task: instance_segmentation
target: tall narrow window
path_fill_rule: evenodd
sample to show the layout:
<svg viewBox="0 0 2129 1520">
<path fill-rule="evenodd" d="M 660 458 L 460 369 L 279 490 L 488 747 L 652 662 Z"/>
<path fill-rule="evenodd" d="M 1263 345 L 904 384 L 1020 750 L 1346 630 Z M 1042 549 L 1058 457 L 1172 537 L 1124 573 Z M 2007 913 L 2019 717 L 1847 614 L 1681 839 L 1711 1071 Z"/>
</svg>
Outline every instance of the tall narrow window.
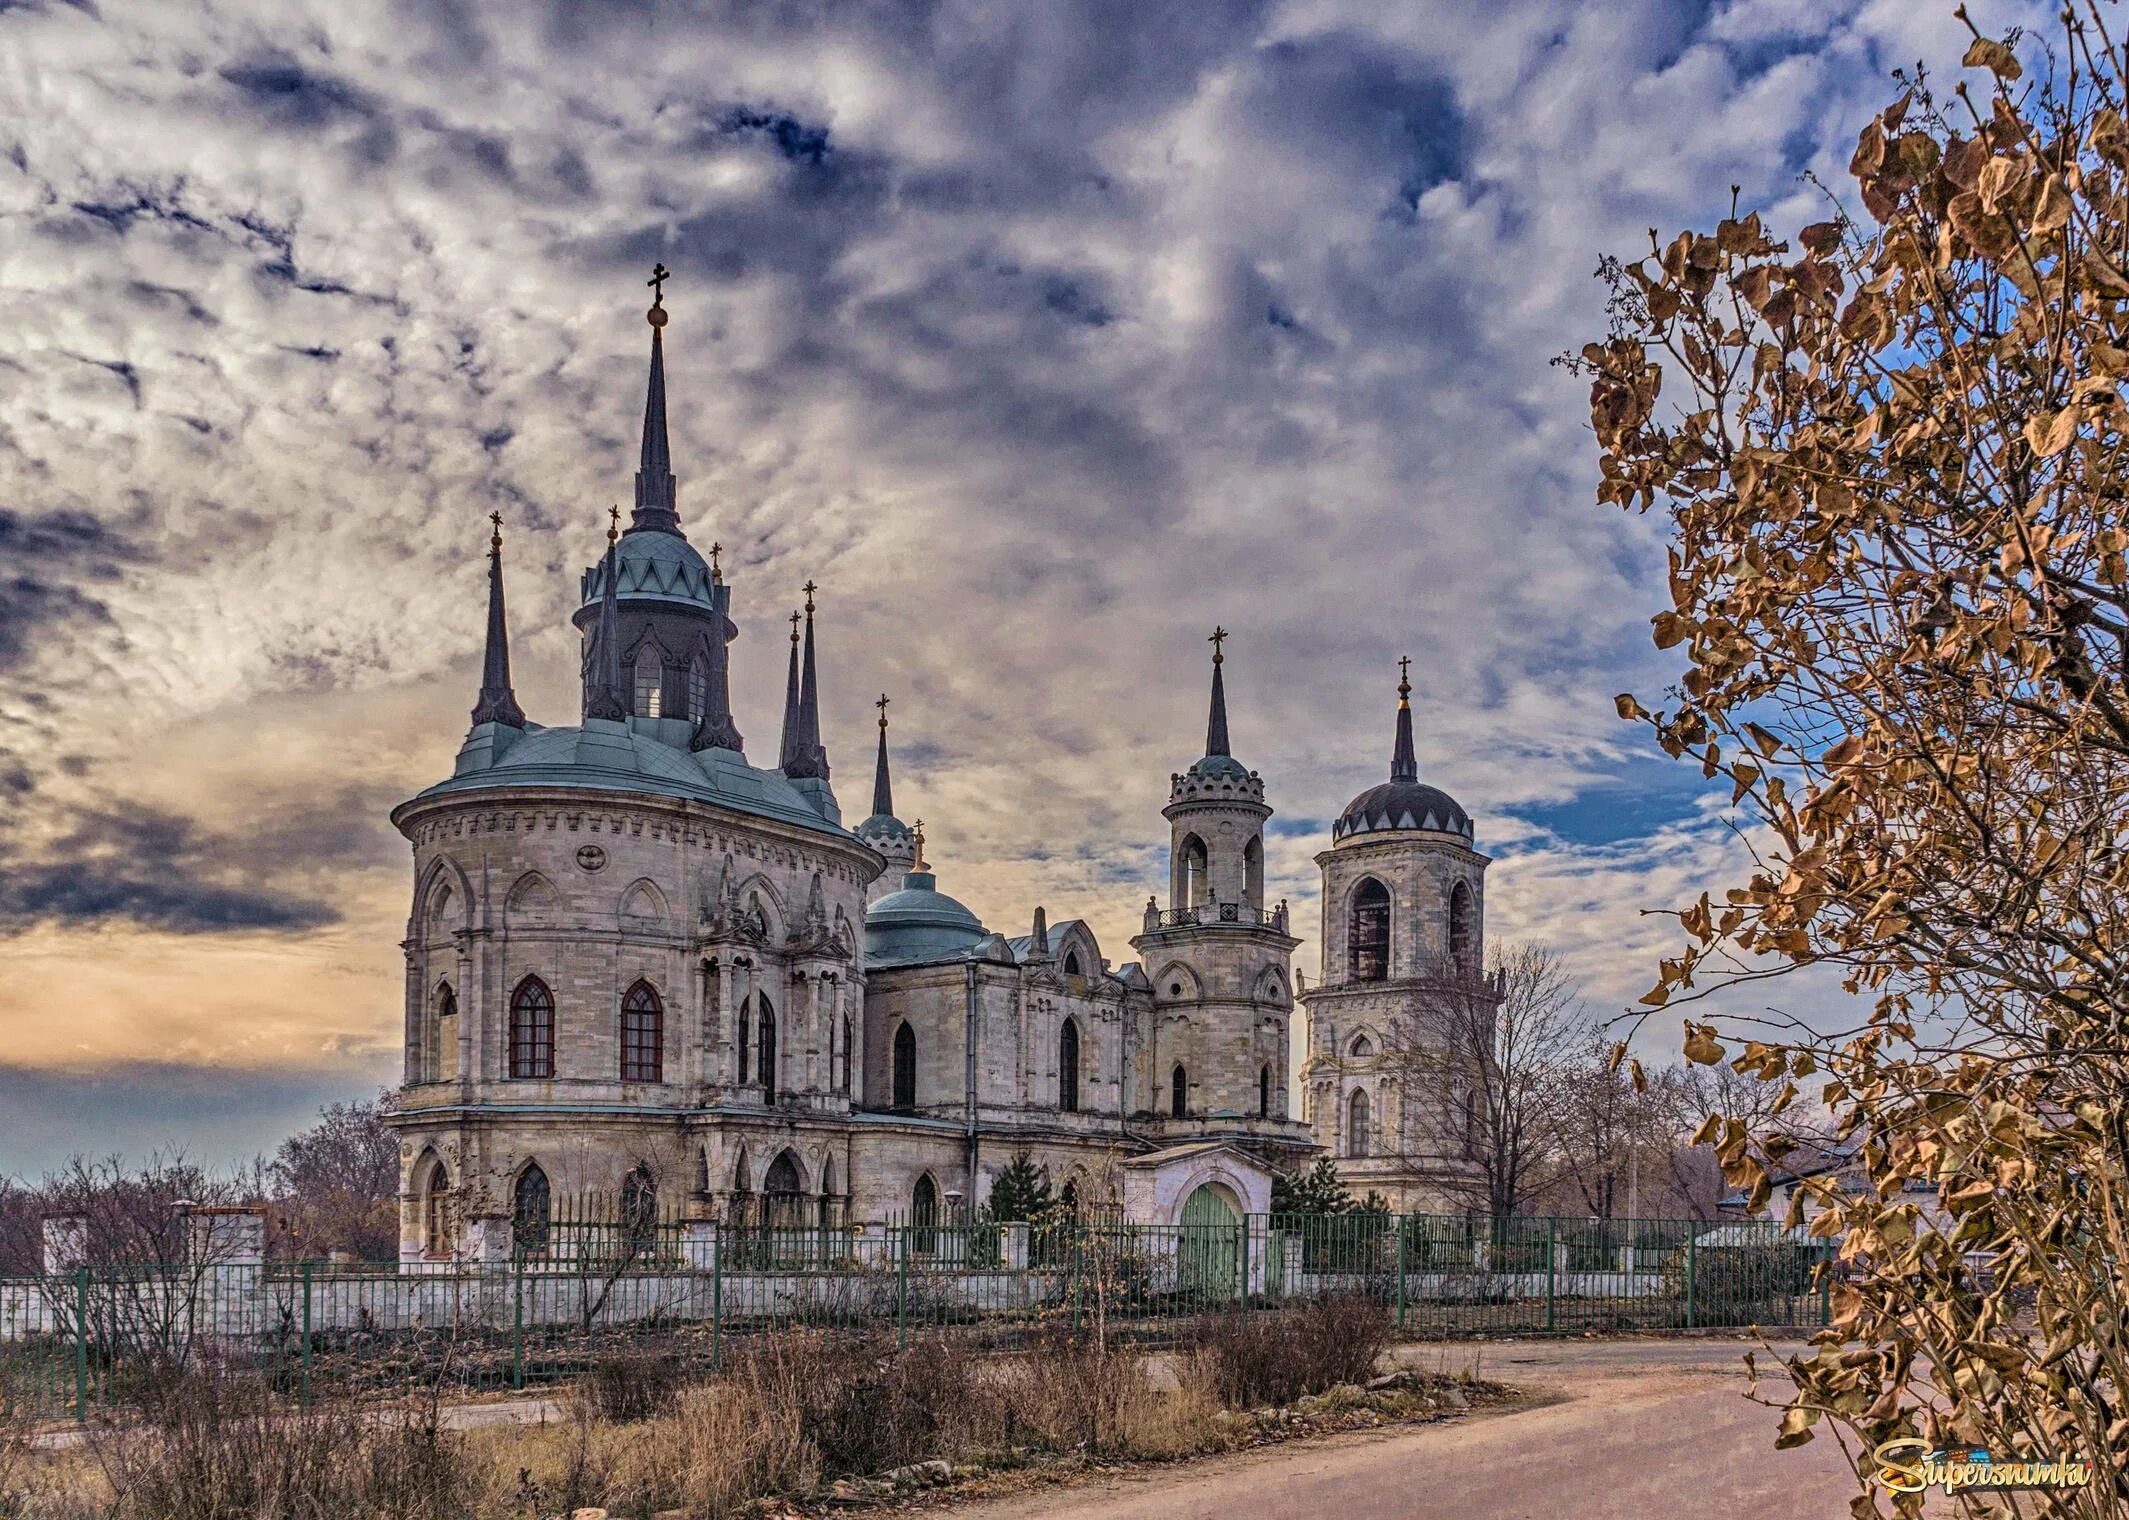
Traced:
<svg viewBox="0 0 2129 1520">
<path fill-rule="evenodd" d="M 1356 1089 L 1351 1096 L 1348 1106 L 1347 1139 L 1346 1154 L 1353 1158 L 1366 1158 L 1370 1153 L 1370 1102 L 1366 1091 Z"/>
<path fill-rule="evenodd" d="M 910 1221 L 912 1227 L 910 1248 L 915 1254 L 930 1255 L 936 1251 L 939 1210 L 937 1187 L 928 1173 L 919 1177 L 913 1188 Z"/>
<path fill-rule="evenodd" d="M 707 673 L 704 660 L 698 656 L 689 666 L 687 682 L 687 711 L 681 716 L 698 721 L 707 716 Z"/>
<path fill-rule="evenodd" d="M 899 1023 L 893 1038 L 892 1055 L 892 1106 L 898 1109 L 913 1109 L 916 1105 L 917 1072 L 916 1067 L 916 1040 L 912 1026 L 905 1020 Z"/>
<path fill-rule="evenodd" d="M 842 1020 L 842 1034 L 844 1058 L 841 1076 L 841 1089 L 846 1095 L 853 1090 L 853 1064 L 857 1057 L 854 1042 L 854 1022 L 847 1013 Z"/>
<path fill-rule="evenodd" d="M 1252 907 L 1261 908 L 1263 899 L 1263 856 L 1261 840 L 1253 836 L 1244 848 L 1245 882 L 1245 902 Z"/>
<path fill-rule="evenodd" d="M 449 1176 L 441 1159 L 432 1153 L 424 1164 L 418 1185 L 418 1193 L 424 1254 L 433 1259 L 448 1258 L 452 1253 Z"/>
<path fill-rule="evenodd" d="M 764 994 L 758 998 L 758 1011 L 756 1031 L 759 1080 L 764 1090 L 765 1101 L 773 1104 L 777 1099 L 779 1073 L 777 1039 L 777 1027 L 773 1006 Z"/>
<path fill-rule="evenodd" d="M 1352 896 L 1349 913 L 1349 965 L 1351 980 L 1370 981 L 1387 979 L 1389 972 L 1390 925 L 1391 900 L 1388 890 L 1380 881 L 1370 877 L 1362 881 Z"/>
<path fill-rule="evenodd" d="M 1457 882 L 1452 889 L 1449 898 L 1448 939 L 1451 961 L 1458 972 L 1467 974 L 1475 971 L 1475 912 L 1472 893 L 1465 882 Z"/>
<path fill-rule="evenodd" d="M 1060 1029 L 1058 1058 L 1059 1110 L 1068 1113 L 1077 1112 L 1079 1107 L 1079 1081 L 1080 1037 L 1076 1020 L 1067 1017 Z"/>
<path fill-rule="evenodd" d="M 636 715 L 655 718 L 661 715 L 663 675 L 663 661 L 653 652 L 646 650 L 638 655 L 633 665 L 634 711 Z"/>
<path fill-rule="evenodd" d="M 509 1074 L 514 1079 L 544 1079 L 553 1077 L 554 1047 L 554 1003 L 549 988 L 536 976 L 526 976 L 512 994 L 509 1031 Z"/>
<path fill-rule="evenodd" d="M 1178 1064 L 1172 1069 L 1171 1080 L 1171 1115 L 1179 1119 L 1188 1115 L 1188 1079 L 1184 1065 Z"/>
<path fill-rule="evenodd" d="M 1260 1118 L 1268 1118 L 1270 1113 L 1271 1093 L 1271 1067 L 1267 1064 L 1260 1067 L 1258 1087 L 1259 1091 L 1258 1113 Z"/>
<path fill-rule="evenodd" d="M 620 1076 L 623 1081 L 656 1083 L 662 1081 L 663 1037 L 663 1018 L 662 1003 L 648 982 L 637 981 L 624 996 L 621 1013 L 621 1049 Z"/>
<path fill-rule="evenodd" d="M 1182 843 L 1178 895 L 1181 900 L 1180 906 L 1194 908 L 1210 902 L 1209 867 L 1206 846 L 1194 835 L 1186 837 Z"/>
<path fill-rule="evenodd" d="M 737 1040 L 738 1045 L 737 1078 L 742 1086 L 750 1081 L 751 1070 L 752 1032 L 754 1001 L 750 997 L 741 1007 L 738 1019 Z"/>
<path fill-rule="evenodd" d="M 536 1163 L 531 1163 L 519 1176 L 513 1191 L 512 1222 L 513 1249 L 520 1258 L 543 1254 L 548 1244 L 551 1213 L 551 1192 L 548 1177 Z"/>
<path fill-rule="evenodd" d="M 458 1005 L 454 990 L 447 981 L 439 985 L 435 1001 L 434 1038 L 430 1074 L 432 1080 L 444 1081 L 455 1080 L 458 1075 Z"/>
</svg>

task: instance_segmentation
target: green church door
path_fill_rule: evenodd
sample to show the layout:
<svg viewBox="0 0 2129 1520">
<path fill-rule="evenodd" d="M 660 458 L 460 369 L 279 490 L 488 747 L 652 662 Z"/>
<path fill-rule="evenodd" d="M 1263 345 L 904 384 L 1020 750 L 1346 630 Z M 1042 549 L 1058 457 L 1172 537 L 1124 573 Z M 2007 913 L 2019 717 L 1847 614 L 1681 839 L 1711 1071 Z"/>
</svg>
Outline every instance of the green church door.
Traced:
<svg viewBox="0 0 2129 1520">
<path fill-rule="evenodd" d="M 1187 1296 L 1202 1301 L 1227 1300 L 1237 1295 L 1241 1217 L 1216 1186 L 1202 1185 L 1189 1196 L 1183 1207 L 1179 1246 L 1179 1289 Z"/>
</svg>

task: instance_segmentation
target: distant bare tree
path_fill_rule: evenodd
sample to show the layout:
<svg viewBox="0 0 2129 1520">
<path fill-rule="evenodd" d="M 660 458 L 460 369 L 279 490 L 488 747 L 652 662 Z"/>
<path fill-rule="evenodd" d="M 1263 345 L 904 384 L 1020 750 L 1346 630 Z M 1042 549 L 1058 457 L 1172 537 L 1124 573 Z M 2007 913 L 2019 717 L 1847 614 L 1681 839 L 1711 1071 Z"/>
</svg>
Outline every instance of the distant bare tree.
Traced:
<svg viewBox="0 0 2129 1520">
<path fill-rule="evenodd" d="M 314 1257 L 341 1250 L 366 1259 L 392 1259 L 397 1249 L 398 1144 L 383 1122 L 381 1100 L 325 1105 L 316 1124 L 283 1141 L 268 1169 L 288 1249 L 297 1256 Z"/>
<path fill-rule="evenodd" d="M 1681 1126 L 1685 1073 L 1677 1067 L 1660 1068 L 1637 1082 L 1629 1069 L 1611 1059 L 1613 1039 L 1592 1027 L 1561 1067 L 1560 1161 L 1573 1207 L 1604 1220 L 1629 1212 L 1642 1216 L 1669 1211 L 1675 1204 L 1671 1196 L 1672 1157 L 1692 1125 Z"/>
<path fill-rule="evenodd" d="M 1501 947 L 1484 979 L 1452 978 L 1433 983 L 1415 997 L 1410 1012 L 1389 1020 L 1385 1054 L 1405 1096 L 1402 1148 L 1417 1158 L 1445 1158 L 1444 1187 L 1498 1219 L 1522 1211 L 1563 1179 L 1567 1073 L 1587 1042 L 1592 1024 L 1577 983 L 1555 952 L 1540 943 Z"/>
</svg>

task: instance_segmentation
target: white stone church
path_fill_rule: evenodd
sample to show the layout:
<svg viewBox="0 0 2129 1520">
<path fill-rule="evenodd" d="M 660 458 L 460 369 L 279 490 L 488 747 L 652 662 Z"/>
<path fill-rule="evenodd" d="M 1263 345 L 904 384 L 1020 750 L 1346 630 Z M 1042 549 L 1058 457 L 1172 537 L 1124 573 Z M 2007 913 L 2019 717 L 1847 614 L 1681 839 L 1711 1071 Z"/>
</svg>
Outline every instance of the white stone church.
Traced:
<svg viewBox="0 0 2129 1520">
<path fill-rule="evenodd" d="M 1216 639 L 1205 753 L 1168 781 L 1171 864 L 1166 907 L 1149 897 L 1128 957 L 1112 962 L 1084 921 L 1028 914 L 1026 933 L 998 933 L 946 892 L 892 803 L 883 697 L 870 816 L 846 827 L 822 740 L 812 592 L 792 619 L 789 675 L 776 765 L 753 765 L 731 707 L 727 647 L 740 633 L 715 545 L 707 561 L 682 531 L 667 446 L 662 294 L 650 310 L 651 362 L 632 517 L 582 578 L 582 721 L 548 728 L 527 718 L 511 689 L 499 527 L 491 543 L 484 682 L 452 774 L 392 813 L 414 851 L 414 897 L 405 942 L 405 1073 L 389 1117 L 402 1143 L 402 1259 L 493 1254 L 545 1229 L 561 1198 L 594 1194 L 703 1221 L 841 1226 L 896 1216 L 925 1221 L 984 1201 L 999 1170 L 1025 1150 L 1066 1196 L 1158 1222 L 1266 1209 L 1272 1174 L 1330 1151 L 1352 1184 L 1408 1207 L 1449 1207 L 1441 1184 L 1468 1163 L 1407 1105 L 1455 1101 L 1447 1093 L 1407 1092 L 1381 1051 L 1386 1033 L 1429 988 L 1480 983 L 1485 865 L 1465 810 L 1417 777 L 1407 686 L 1401 687 L 1392 774 L 1345 809 L 1324 852 L 1323 973 L 1297 999 L 1287 907 L 1264 902 L 1265 781 L 1230 754 L 1221 657 Z M 1305 1004 L 1309 1026 L 1299 1111 L 1289 1093 L 1293 1017 Z"/>
</svg>

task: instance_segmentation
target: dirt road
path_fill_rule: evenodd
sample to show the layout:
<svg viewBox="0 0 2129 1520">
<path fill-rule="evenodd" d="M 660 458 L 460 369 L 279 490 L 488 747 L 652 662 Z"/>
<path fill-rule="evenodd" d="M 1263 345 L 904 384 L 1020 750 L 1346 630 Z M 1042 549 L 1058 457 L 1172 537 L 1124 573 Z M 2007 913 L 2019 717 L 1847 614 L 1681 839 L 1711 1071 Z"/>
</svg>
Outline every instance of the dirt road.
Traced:
<svg viewBox="0 0 2129 1520">
<path fill-rule="evenodd" d="M 1137 1473 L 1101 1483 L 955 1507 L 948 1512 L 966 1520 L 1200 1520 L 1236 1516 L 1488 1520 L 1640 1520 L 1659 1515 L 1675 1520 L 1840 1520 L 1856 1490 L 1837 1447 L 1824 1437 L 1797 1451 L 1773 1451 L 1774 1413 L 1743 1399 L 1742 1343 L 1730 1341 L 1529 1342 L 1403 1348 L 1401 1358 L 1415 1365 L 1457 1367 L 1480 1355 L 1482 1373 L 1525 1389 L 1544 1401 L 1508 1412 L 1389 1432 L 1370 1431 Z"/>
</svg>

